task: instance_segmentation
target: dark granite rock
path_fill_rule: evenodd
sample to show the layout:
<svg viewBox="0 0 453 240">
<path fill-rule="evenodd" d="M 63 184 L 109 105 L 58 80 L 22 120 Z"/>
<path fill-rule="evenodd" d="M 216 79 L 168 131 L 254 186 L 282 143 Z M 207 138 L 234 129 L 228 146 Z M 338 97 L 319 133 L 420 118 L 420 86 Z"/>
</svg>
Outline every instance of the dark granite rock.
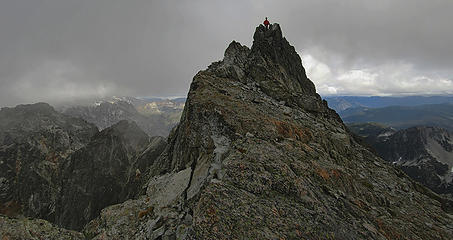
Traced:
<svg viewBox="0 0 453 240">
<path fill-rule="evenodd" d="M 74 231 L 59 228 L 44 220 L 40 219 L 35 219 L 21 218 L 19 219 L 6 217 L 0 215 L 0 239 L 5 240 L 59 240 L 63 239 L 68 240 L 83 240 L 87 238 L 81 233 Z"/>
<path fill-rule="evenodd" d="M 126 121 L 121 121 L 116 124 L 96 134 L 88 145 L 72 154 L 63 168 L 62 173 L 62 188 L 57 209 L 57 217 L 56 222 L 60 225 L 70 229 L 75 229 L 79 230 L 89 221 L 98 216 L 101 210 L 107 206 L 119 203 L 135 196 L 138 187 L 134 187 L 135 178 L 137 169 L 134 165 L 136 158 L 149 146 L 149 138 L 135 123 Z M 160 146 L 150 146 L 149 152 L 154 150 L 155 154 L 149 157 L 157 157 L 159 149 L 153 149 Z M 141 162 L 142 171 L 144 171 L 148 164 Z"/>
</svg>

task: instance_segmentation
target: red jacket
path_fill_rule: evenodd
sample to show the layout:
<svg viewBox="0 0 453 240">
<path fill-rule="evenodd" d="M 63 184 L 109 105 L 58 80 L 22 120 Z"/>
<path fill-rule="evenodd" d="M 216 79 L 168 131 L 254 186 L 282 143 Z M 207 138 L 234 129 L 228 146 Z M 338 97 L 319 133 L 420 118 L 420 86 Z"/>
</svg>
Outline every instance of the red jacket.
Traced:
<svg viewBox="0 0 453 240">
<path fill-rule="evenodd" d="M 270 24 L 268 20 L 267 19 L 264 21 L 264 25 L 267 26 Z"/>
</svg>

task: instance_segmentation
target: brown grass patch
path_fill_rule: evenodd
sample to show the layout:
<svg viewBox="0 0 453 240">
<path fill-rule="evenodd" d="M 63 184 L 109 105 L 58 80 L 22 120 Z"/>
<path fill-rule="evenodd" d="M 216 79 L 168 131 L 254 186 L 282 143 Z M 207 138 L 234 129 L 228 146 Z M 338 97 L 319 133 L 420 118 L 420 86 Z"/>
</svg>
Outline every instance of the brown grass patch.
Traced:
<svg viewBox="0 0 453 240">
<path fill-rule="evenodd" d="M 331 169 L 330 172 L 328 169 L 324 169 L 324 168 L 317 167 L 316 172 L 318 175 L 322 177 L 326 181 L 331 179 L 332 178 L 339 179 L 341 175 L 339 171 L 335 169 Z"/>
<path fill-rule="evenodd" d="M 330 175 L 328 171 L 326 169 L 318 168 L 316 172 L 317 172 L 317 174 L 323 178 L 323 179 L 327 181 L 328 180 L 329 180 L 331 176 Z"/>
<path fill-rule="evenodd" d="M 237 148 L 237 150 L 243 154 L 245 154 L 247 151 L 245 149 L 241 148 Z"/>
<path fill-rule="evenodd" d="M 309 130 L 295 125 L 290 123 L 277 120 L 271 120 L 271 121 L 275 126 L 278 134 L 283 137 L 288 138 L 294 139 L 300 141 L 306 142 L 311 139 L 311 134 Z"/>
<path fill-rule="evenodd" d="M 148 215 L 151 215 L 153 211 L 154 208 L 151 206 L 149 207 L 148 208 L 144 210 L 139 212 L 138 217 L 138 218 L 142 218 Z"/>
<path fill-rule="evenodd" d="M 377 224 L 379 229 L 378 230 L 388 239 L 403 239 L 402 236 L 391 227 L 384 224 L 384 223 L 381 219 L 377 218 L 376 221 Z"/>
<path fill-rule="evenodd" d="M 274 216 L 279 216 L 279 212 L 278 211 L 274 206 L 271 210 Z"/>
<path fill-rule="evenodd" d="M 338 170 L 332 169 L 331 172 L 331 176 L 332 176 L 338 179 L 340 176 L 340 172 Z"/>
<path fill-rule="evenodd" d="M 360 200 L 354 199 L 352 202 L 357 206 L 362 209 L 364 207 L 364 203 Z"/>
<path fill-rule="evenodd" d="M 56 152 L 53 152 L 49 153 L 46 157 L 46 161 L 48 161 L 54 163 L 58 163 L 59 161 L 59 156 L 54 153 Z"/>
<path fill-rule="evenodd" d="M 0 213 L 9 217 L 14 217 L 18 215 L 22 210 L 22 205 L 17 202 L 13 201 L 9 201 L 0 205 Z"/>
<path fill-rule="evenodd" d="M 217 216 L 216 211 L 214 208 L 210 207 L 211 208 L 208 208 L 206 212 L 211 223 L 215 223 L 219 221 L 219 217 Z"/>
</svg>

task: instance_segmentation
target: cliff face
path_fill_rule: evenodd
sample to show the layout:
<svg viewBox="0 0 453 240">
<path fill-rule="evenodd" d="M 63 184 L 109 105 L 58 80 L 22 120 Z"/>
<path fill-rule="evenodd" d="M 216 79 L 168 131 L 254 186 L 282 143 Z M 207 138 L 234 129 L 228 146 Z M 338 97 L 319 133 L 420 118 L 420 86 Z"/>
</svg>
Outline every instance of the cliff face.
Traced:
<svg viewBox="0 0 453 240">
<path fill-rule="evenodd" d="M 434 127 L 414 127 L 397 133 L 390 138 L 389 147 L 389 153 L 384 155 L 397 162 L 395 164 L 401 167 L 401 169 L 414 179 L 438 193 L 446 194 L 453 198 L 453 137 L 450 132 L 440 128 Z"/>
<path fill-rule="evenodd" d="M 19 216 L 19 219 L 1 218 L 2 228 L 14 227 L 20 225 L 22 215 L 29 217 L 43 219 L 67 228 L 80 230 L 86 223 L 99 215 L 101 209 L 110 205 L 122 202 L 142 191 L 140 187 L 144 179 L 142 175 L 165 148 L 167 142 L 161 137 L 150 138 L 133 122 L 122 121 L 98 133 L 97 127 L 79 118 L 70 117 L 55 111 L 52 107 L 44 103 L 28 105 L 20 105 L 14 108 L 5 108 L 0 111 L 0 214 L 12 217 Z M 22 223 L 34 231 L 38 223 L 44 222 L 30 220 Z M 56 232 L 57 228 L 45 223 L 49 230 Z M 15 239 L 27 235 L 10 235 Z M 22 230 L 12 229 L 12 232 L 18 233 Z"/>
<path fill-rule="evenodd" d="M 378 155 L 384 159 L 394 164 L 400 168 L 413 179 L 434 191 L 441 194 L 446 194 L 453 198 L 453 138 L 450 132 L 442 128 L 418 126 L 398 131 L 388 132 L 384 138 L 374 133 L 364 140 L 375 148 Z"/>
<path fill-rule="evenodd" d="M 16 215 L 22 213 L 28 216 L 52 220 L 55 214 L 55 203 L 58 199 L 60 188 L 61 166 L 65 163 L 68 156 L 88 143 L 91 137 L 99 131 L 95 126 L 79 119 L 66 116 L 57 112 L 50 106 L 44 102 L 30 105 L 20 105 L 14 108 L 3 108 L 0 112 L 0 214 Z"/>
<path fill-rule="evenodd" d="M 60 197 L 57 205 L 55 222 L 69 229 L 75 229 L 79 230 L 89 221 L 98 216 L 101 210 L 105 207 L 122 202 L 130 198 L 134 197 L 139 190 L 136 185 L 140 182 L 137 175 L 140 171 L 136 160 L 141 153 L 148 147 L 149 141 L 149 137 L 134 123 L 125 121 L 121 121 L 116 124 L 96 134 L 88 144 L 84 147 L 72 154 L 62 168 L 61 187 Z M 144 163 L 142 170 L 143 172 L 149 164 Z"/>
<path fill-rule="evenodd" d="M 314 239 L 322 238 L 345 239 L 451 239 L 453 235 L 453 218 L 448 213 L 447 202 L 435 194 L 415 183 L 404 174 L 374 155 L 354 140 L 336 113 L 328 108 L 315 91 L 314 85 L 306 76 L 299 57 L 293 48 L 282 35 L 279 25 L 274 23 L 268 31 L 261 25 L 255 30 L 253 47 L 249 49 L 233 41 L 227 49 L 223 61 L 214 63 L 194 77 L 179 126 L 170 134 L 166 150 L 153 164 L 148 174 L 150 179 L 146 185 L 146 195 L 102 210 L 101 215 L 86 226 L 84 231 L 87 236 L 97 239 L 112 237 L 127 239 L 156 239 L 160 238 L 195 239 Z"/>
</svg>

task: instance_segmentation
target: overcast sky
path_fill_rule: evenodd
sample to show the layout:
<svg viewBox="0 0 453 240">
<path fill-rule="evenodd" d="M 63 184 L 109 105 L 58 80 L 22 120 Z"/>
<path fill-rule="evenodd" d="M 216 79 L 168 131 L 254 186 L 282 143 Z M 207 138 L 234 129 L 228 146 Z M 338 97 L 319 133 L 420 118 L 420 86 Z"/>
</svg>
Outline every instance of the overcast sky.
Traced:
<svg viewBox="0 0 453 240">
<path fill-rule="evenodd" d="M 284 34 L 301 56 L 308 75 L 321 95 L 396 95 L 419 94 L 453 94 L 453 0 L 381 0 L 377 1 L 353 0 L 295 0 L 291 1 L 247 0 L 218 1 L 214 0 L 126 0 L 0 0 L 0 106 L 4 106 L 41 101 L 54 102 L 81 98 L 117 95 L 142 96 L 185 96 L 193 76 L 212 62 L 221 59 L 225 49 L 232 40 L 236 40 L 250 47 L 255 28 L 267 15 L 270 21 L 280 23 Z"/>
</svg>

